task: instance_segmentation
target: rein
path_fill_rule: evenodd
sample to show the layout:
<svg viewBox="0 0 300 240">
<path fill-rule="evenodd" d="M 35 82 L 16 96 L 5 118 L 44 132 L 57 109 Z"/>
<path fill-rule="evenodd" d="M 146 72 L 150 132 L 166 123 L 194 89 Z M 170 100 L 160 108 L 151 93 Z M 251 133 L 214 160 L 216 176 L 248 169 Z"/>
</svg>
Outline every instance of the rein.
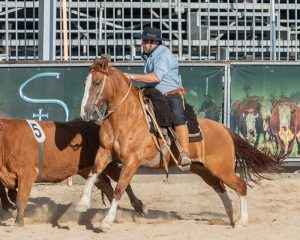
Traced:
<svg viewBox="0 0 300 240">
<path fill-rule="evenodd" d="M 99 120 L 97 120 L 97 122 L 100 126 L 104 120 L 108 118 L 111 114 L 117 110 L 123 102 L 128 96 L 130 92 L 132 85 L 132 81 L 130 81 L 130 85 L 125 95 L 117 105 L 112 109 L 106 112 L 108 113 L 104 115 L 100 112 L 98 106 L 97 108 L 97 103 L 99 100 L 101 96 L 104 89 L 105 83 L 106 83 L 107 75 L 104 75 L 104 78 L 102 86 L 98 96 L 95 103 L 94 102 L 93 107 L 99 118 Z"/>
<path fill-rule="evenodd" d="M 160 128 L 157 122 L 155 117 L 149 109 L 147 105 L 144 103 L 142 95 L 142 91 L 139 91 L 139 99 L 144 113 L 145 119 L 149 129 L 150 129 L 150 125 L 147 119 L 148 119 L 147 116 L 149 115 L 159 134 L 164 144 L 162 147 L 160 147 L 158 142 L 154 136 L 154 134 L 151 134 L 156 147 L 160 152 L 162 152 L 162 148 L 166 147 L 174 161 L 177 166 L 182 170 L 184 170 L 183 169 L 175 157 L 170 147 L 162 133 Z M 162 157 L 164 166 L 167 174 L 168 176 L 168 164 L 166 161 L 166 160 L 164 156 Z"/>
</svg>

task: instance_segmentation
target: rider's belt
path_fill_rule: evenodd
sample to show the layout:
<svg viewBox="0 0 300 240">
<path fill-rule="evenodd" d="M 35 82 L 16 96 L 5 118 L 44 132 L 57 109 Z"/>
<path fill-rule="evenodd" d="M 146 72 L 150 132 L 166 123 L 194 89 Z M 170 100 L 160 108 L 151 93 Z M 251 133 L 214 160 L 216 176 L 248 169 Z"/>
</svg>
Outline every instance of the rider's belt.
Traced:
<svg viewBox="0 0 300 240">
<path fill-rule="evenodd" d="M 168 92 L 164 94 L 166 96 L 179 93 L 180 95 L 184 95 L 185 93 L 185 92 L 184 88 L 179 88 Z"/>
</svg>

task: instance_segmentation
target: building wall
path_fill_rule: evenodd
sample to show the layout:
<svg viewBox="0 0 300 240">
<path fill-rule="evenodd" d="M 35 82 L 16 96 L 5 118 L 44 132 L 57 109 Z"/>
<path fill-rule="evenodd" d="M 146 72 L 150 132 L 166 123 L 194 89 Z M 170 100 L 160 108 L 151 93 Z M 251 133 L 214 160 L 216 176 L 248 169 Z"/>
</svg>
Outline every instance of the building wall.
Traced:
<svg viewBox="0 0 300 240">
<path fill-rule="evenodd" d="M 122 61 L 132 61 L 141 60 L 141 41 L 133 36 L 148 26 L 153 26 L 162 29 L 163 36 L 171 41 L 164 41 L 182 61 L 195 61 L 206 60 L 210 61 L 227 60 L 271 60 L 272 56 L 271 6 L 270 1 L 244 0 L 202 0 L 198 1 L 188 0 L 153 0 L 149 1 L 131 0 L 107 1 L 67 0 L 68 54 L 70 60 L 92 60 L 96 55 L 111 54 L 113 62 Z M 38 28 L 39 12 L 39 1 L 27 0 L 2 0 L 0 4 L 0 59 L 5 60 L 17 60 L 21 59 L 34 60 L 38 59 L 38 33 L 49 29 Z M 297 61 L 299 56 L 300 3 L 295 0 L 276 1 L 275 6 L 276 54 L 276 60 Z M 57 0 L 56 5 L 55 48 L 56 60 L 64 60 L 63 47 L 62 0 Z"/>
</svg>

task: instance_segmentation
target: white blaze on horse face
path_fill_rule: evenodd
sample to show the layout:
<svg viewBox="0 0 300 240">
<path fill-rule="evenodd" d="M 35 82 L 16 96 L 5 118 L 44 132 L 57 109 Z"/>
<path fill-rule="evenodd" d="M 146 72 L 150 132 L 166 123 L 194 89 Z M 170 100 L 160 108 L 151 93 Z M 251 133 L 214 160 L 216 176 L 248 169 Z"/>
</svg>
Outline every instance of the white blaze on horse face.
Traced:
<svg viewBox="0 0 300 240">
<path fill-rule="evenodd" d="M 85 113 L 84 109 L 86 104 L 89 97 L 89 91 L 91 86 L 92 80 L 92 74 L 89 74 L 87 77 L 85 85 L 84 93 L 81 105 L 81 110 L 80 114 L 81 118 L 84 118 L 85 114 Z"/>
</svg>

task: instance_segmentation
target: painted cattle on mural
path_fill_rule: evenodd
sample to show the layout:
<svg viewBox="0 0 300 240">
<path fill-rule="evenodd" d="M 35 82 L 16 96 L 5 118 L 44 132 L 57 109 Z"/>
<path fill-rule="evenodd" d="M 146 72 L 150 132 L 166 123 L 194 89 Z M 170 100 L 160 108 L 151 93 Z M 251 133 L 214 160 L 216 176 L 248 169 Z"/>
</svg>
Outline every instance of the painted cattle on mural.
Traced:
<svg viewBox="0 0 300 240">
<path fill-rule="evenodd" d="M 211 96 L 207 95 L 205 98 L 205 99 L 201 105 L 200 110 L 199 108 L 198 115 L 199 115 L 206 118 L 219 122 L 221 118 L 220 116 L 221 114 L 221 109 L 215 102 L 212 98 Z"/>
<path fill-rule="evenodd" d="M 257 148 L 261 151 L 267 154 L 272 155 L 276 154 L 277 149 L 276 142 L 272 133 L 270 127 L 270 120 L 272 109 L 272 101 L 264 98 L 265 97 L 260 97 L 259 100 L 261 107 L 260 113 L 262 118 L 262 135 L 260 138 Z"/>
<path fill-rule="evenodd" d="M 271 131 L 275 138 L 278 148 L 278 154 L 284 154 L 288 155 L 292 153 L 295 147 L 297 147 L 297 154 L 299 154 L 300 130 L 300 110 L 299 106 L 295 103 L 287 100 L 279 100 L 273 105 L 272 112 L 270 119 L 270 127 Z"/>
<path fill-rule="evenodd" d="M 260 136 L 263 132 L 263 122 L 261 114 L 261 109 L 262 107 L 258 97 L 246 97 L 242 100 L 239 100 L 233 103 L 232 107 L 231 116 L 231 128 L 237 132 L 242 137 L 248 141 L 252 145 L 257 148 Z"/>
</svg>

